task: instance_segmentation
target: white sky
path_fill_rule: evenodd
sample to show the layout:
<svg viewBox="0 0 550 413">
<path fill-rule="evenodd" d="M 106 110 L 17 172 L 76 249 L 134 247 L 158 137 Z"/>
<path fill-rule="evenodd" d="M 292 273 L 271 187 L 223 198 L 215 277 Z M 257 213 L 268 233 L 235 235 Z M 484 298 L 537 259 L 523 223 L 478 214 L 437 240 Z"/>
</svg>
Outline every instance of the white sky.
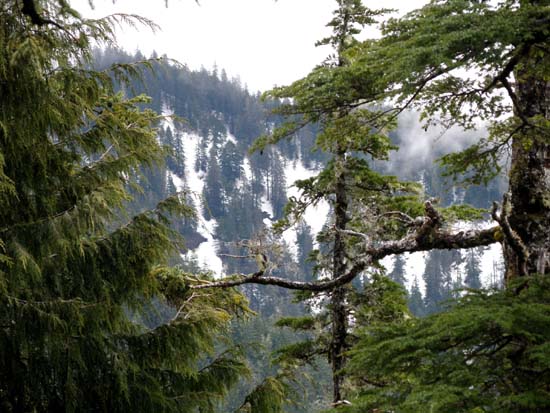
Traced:
<svg viewBox="0 0 550 413">
<path fill-rule="evenodd" d="M 138 49 L 147 56 L 154 50 L 160 55 L 164 54 L 186 64 L 194 70 L 203 66 L 210 70 L 215 63 L 221 69 L 225 69 L 230 77 L 240 77 L 243 84 L 247 84 L 251 91 L 266 90 L 275 85 L 285 85 L 306 75 L 312 68 L 323 60 L 330 51 L 326 48 L 315 48 L 314 43 L 331 32 L 324 26 L 331 18 L 336 2 L 332 0 L 200 0 L 200 6 L 193 0 L 170 0 L 167 9 L 164 0 L 116 0 L 93 0 L 96 9 L 91 11 L 87 0 L 73 0 L 70 4 L 86 17 L 97 17 L 119 12 L 140 15 L 151 19 L 162 28 L 156 34 L 144 28 L 138 30 L 127 28 L 119 32 L 118 39 L 120 46 L 132 53 Z M 368 0 L 363 3 L 372 8 L 395 8 L 405 12 L 424 4 L 425 0 Z"/>
</svg>

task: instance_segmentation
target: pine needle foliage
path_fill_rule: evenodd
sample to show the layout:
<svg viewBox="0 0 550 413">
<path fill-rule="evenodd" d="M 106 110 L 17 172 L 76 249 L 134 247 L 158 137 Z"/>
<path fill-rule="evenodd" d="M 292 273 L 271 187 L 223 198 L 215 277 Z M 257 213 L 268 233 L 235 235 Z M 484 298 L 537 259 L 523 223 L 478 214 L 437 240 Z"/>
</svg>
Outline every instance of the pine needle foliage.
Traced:
<svg viewBox="0 0 550 413">
<path fill-rule="evenodd" d="M 373 93 L 360 96 L 365 104 L 393 99 L 396 114 L 413 106 L 420 109 L 427 128 L 434 123 L 476 130 L 482 120 L 487 126 L 487 133 L 482 132 L 474 144 L 463 151 L 448 154 L 440 160 L 448 174 L 469 183 L 486 183 L 509 162 L 510 207 L 502 212 L 511 216 L 502 226 L 512 228 L 517 238 L 507 235 L 504 241 L 506 273 L 506 290 L 502 292 L 470 292 L 445 313 L 388 327 L 366 330 L 348 366 L 360 389 L 353 406 L 341 410 L 357 412 L 545 412 L 549 410 L 547 355 L 548 341 L 548 217 L 548 145 L 549 13 L 549 1 L 500 1 L 433 0 L 423 7 L 397 19 L 390 19 L 382 27 L 382 37 L 378 42 L 366 41 L 350 52 L 349 86 L 359 83 L 361 78 L 375 80 Z M 446 218 L 475 219 L 476 210 L 454 208 L 446 211 Z M 521 240 L 523 251 L 513 250 L 514 239 Z"/>
<path fill-rule="evenodd" d="M 353 406 L 337 411 L 350 412 L 410 412 L 427 411 L 437 413 L 495 412 L 510 413 L 540 413 L 550 410 L 549 373 L 550 352 L 548 345 L 550 338 L 550 282 L 547 277 L 534 276 L 516 283 L 504 291 L 470 291 L 456 302 L 451 310 L 421 319 L 411 319 L 393 326 L 382 325 L 364 330 L 359 344 L 353 349 L 349 372 L 362 387 Z"/>
<path fill-rule="evenodd" d="M 300 193 L 300 197 L 291 197 L 285 208 L 285 215 L 275 226 L 275 231 L 284 230 L 300 221 L 306 209 L 323 201 L 329 203 L 332 209 L 331 221 L 317 239 L 325 251 L 317 257 L 317 275 L 328 276 L 334 279 L 343 275 L 349 262 L 358 258 L 354 246 L 357 240 L 343 234 L 350 230 L 372 235 L 387 234 L 396 227 L 393 219 L 384 219 L 383 214 L 394 208 L 407 209 L 420 191 L 418 183 L 401 182 L 394 176 L 386 176 L 374 170 L 373 160 L 381 161 L 388 160 L 390 152 L 396 148 L 391 142 L 388 132 L 397 126 L 394 118 L 383 106 L 363 106 L 358 97 L 377 86 L 368 79 L 351 85 L 349 69 L 352 63 L 347 53 L 360 43 L 355 37 L 367 25 L 374 24 L 377 18 L 388 10 L 370 10 L 358 0 L 339 0 L 331 21 L 326 25 L 332 29 L 332 35 L 319 41 L 317 45 L 331 45 L 332 53 L 325 61 L 304 78 L 288 86 L 273 89 L 264 95 L 264 99 L 282 99 L 283 103 L 274 109 L 274 113 L 283 116 L 284 122 L 269 134 L 259 138 L 253 149 L 257 149 L 293 136 L 298 129 L 308 124 L 319 125 L 319 132 L 315 138 L 315 147 L 331 157 L 325 168 L 312 178 L 294 182 Z M 333 402 L 342 401 L 344 379 L 342 372 L 346 359 L 345 353 L 353 343 L 350 324 L 354 322 L 354 300 L 362 295 L 351 286 L 337 287 L 326 296 L 316 298 L 327 306 L 317 316 L 317 322 L 295 319 L 282 320 L 281 325 L 313 332 L 315 337 L 283 348 L 277 353 L 277 361 L 291 363 L 297 366 L 312 362 L 321 355 L 326 357 L 331 364 L 333 384 Z M 422 211 L 417 198 L 415 211 Z M 383 220 L 388 228 L 380 228 Z"/>
<path fill-rule="evenodd" d="M 288 394 L 292 392 L 286 377 L 284 376 L 268 377 L 261 382 L 246 398 L 244 404 L 234 413 L 252 413 L 256 412 L 260 413 L 280 413 L 284 412 L 284 405 L 290 401 L 287 398 Z"/>
<path fill-rule="evenodd" d="M 113 43 L 113 27 L 119 23 L 151 23 L 136 16 L 115 15 L 99 20 L 84 19 L 64 1 L 6 1 L 0 5 L 0 410 L 4 412 L 180 412 L 213 411 L 214 402 L 247 370 L 235 352 L 216 353 L 218 337 L 222 336 L 229 319 L 247 311 L 244 299 L 233 291 L 215 291 L 208 295 L 193 294 L 188 286 L 197 280 L 176 270 L 162 267 L 176 247 L 175 236 L 168 226 L 171 218 L 191 213 L 180 193 L 137 215 L 125 218 L 122 207 L 130 200 L 129 191 L 141 169 L 156 165 L 166 154 L 157 141 L 154 127 L 160 116 L 142 106 L 148 99 L 143 96 L 128 98 L 114 90 L 113 76 L 123 80 L 136 73 L 137 67 L 118 65 L 111 71 L 100 72 L 92 70 L 91 45 Z M 177 310 L 150 328 L 129 318 L 131 313 L 142 311 L 143 303 L 155 297 L 168 302 Z"/>
<path fill-rule="evenodd" d="M 392 98 L 397 108 L 414 107 L 421 111 L 426 127 L 440 122 L 446 126 L 455 125 L 465 129 L 476 130 L 482 120 L 488 128 L 488 134 L 482 133 L 474 144 L 459 152 L 451 152 L 440 159 L 448 175 L 472 183 L 487 183 L 493 177 L 502 171 L 505 164 L 502 159 L 507 156 L 512 141 L 521 139 L 527 146 L 548 138 L 547 123 L 543 116 L 529 114 L 520 91 L 518 79 L 529 82 L 534 79 L 548 79 L 548 2 L 508 0 L 499 2 L 455 0 L 434 0 L 400 18 L 393 18 L 382 24 L 382 39 L 364 42 L 349 54 L 353 64 L 348 70 L 348 80 L 351 85 L 361 82 L 361 78 L 377 79 L 371 91 L 364 90 L 358 98 L 369 104 Z M 517 116 L 509 116 L 514 109 Z"/>
</svg>

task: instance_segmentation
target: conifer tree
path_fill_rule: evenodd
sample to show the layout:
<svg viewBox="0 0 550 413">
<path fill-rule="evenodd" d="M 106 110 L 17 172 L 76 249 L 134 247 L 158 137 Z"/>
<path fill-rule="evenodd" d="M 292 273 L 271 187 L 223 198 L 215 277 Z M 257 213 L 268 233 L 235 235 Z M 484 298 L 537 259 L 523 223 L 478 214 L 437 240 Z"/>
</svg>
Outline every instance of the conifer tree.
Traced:
<svg viewBox="0 0 550 413">
<path fill-rule="evenodd" d="M 503 167 L 502 157 L 510 150 L 509 193 L 504 196 L 500 213 L 496 204 L 491 217 L 500 225 L 493 238 L 503 243 L 506 272 L 505 289 L 497 293 L 471 292 L 459 298 L 450 310 L 421 320 L 412 320 L 392 328 L 372 330 L 365 334 L 356 350 L 351 370 L 361 378 L 361 369 L 368 368 L 382 386 L 364 386 L 354 406 L 343 411 L 361 412 L 371 410 L 409 412 L 421 409 L 436 412 L 482 412 L 537 413 L 549 410 L 547 363 L 550 358 L 547 314 L 550 308 L 548 293 L 550 205 L 547 201 L 550 191 L 548 176 L 550 135 L 548 123 L 550 15 L 547 1 L 505 1 L 498 3 L 451 0 L 431 2 L 421 9 L 386 24 L 382 41 L 372 48 L 366 45 L 364 59 L 357 60 L 379 73 L 403 107 L 417 103 L 429 120 L 443 119 L 446 124 L 472 128 L 479 119 L 487 121 L 489 134 L 462 152 L 449 154 L 442 159 L 449 174 L 466 174 L 466 181 L 473 183 L 485 182 Z M 478 284 L 475 274 L 467 283 Z"/>
<path fill-rule="evenodd" d="M 92 70 L 92 43 L 113 44 L 113 26 L 123 20 L 151 24 L 140 17 L 114 16 L 99 20 L 83 19 L 66 1 L 8 0 L 0 5 L 0 269 L 0 406 L 1 412 L 129 412 L 211 411 L 217 401 L 246 369 L 234 351 L 215 345 L 230 317 L 247 310 L 242 296 L 231 290 L 199 295 L 188 288 L 197 278 L 163 266 L 178 244 L 168 225 L 172 217 L 192 214 L 180 193 L 132 217 L 123 212 L 141 170 L 155 166 L 166 154 L 157 142 L 155 126 L 160 117 L 151 110 L 141 108 L 148 100 L 143 96 L 129 98 L 114 90 L 112 75 L 122 81 L 139 69 L 136 65 L 115 64 L 110 72 Z M 163 304 L 156 323 L 146 322 L 146 305 L 153 297 Z"/>
<path fill-rule="evenodd" d="M 418 317 L 421 317 L 425 315 L 425 309 L 424 302 L 420 288 L 418 283 L 418 279 L 415 275 L 411 289 L 409 293 L 408 306 L 412 314 Z"/>
<path fill-rule="evenodd" d="M 374 213 L 369 210 L 375 199 L 381 201 L 399 190 L 409 191 L 414 185 L 401 184 L 393 177 L 385 177 L 371 170 L 367 157 L 384 160 L 392 148 L 387 135 L 372 118 L 384 118 L 382 111 L 344 107 L 316 112 L 309 112 L 313 100 L 314 104 L 339 99 L 338 94 L 327 90 L 312 90 L 309 83 L 297 82 L 289 87 L 276 89 L 268 93 L 269 98 L 291 98 L 295 101 L 276 108 L 274 112 L 286 116 L 288 120 L 269 137 L 260 138 L 258 145 L 268 142 L 273 143 L 293 133 L 299 128 L 311 122 L 319 122 L 321 131 L 317 138 L 316 145 L 332 157 L 327 166 L 317 177 L 295 183 L 302 192 L 300 200 L 293 199 L 286 207 L 287 215 L 279 224 L 281 229 L 299 219 L 306 208 L 322 199 L 330 202 L 333 213 L 329 230 L 321 237 L 329 252 L 317 264 L 317 272 L 321 275 L 329 274 L 332 279 L 338 279 L 346 273 L 348 259 L 353 258 L 353 246 L 347 238 L 346 231 L 366 224 L 360 217 Z M 333 403 L 341 403 L 344 397 L 344 380 L 345 352 L 350 348 L 349 325 L 353 308 L 352 297 L 364 297 L 368 293 L 354 292 L 352 286 L 339 286 L 330 291 L 327 306 L 328 312 L 322 316 L 331 327 L 326 331 L 321 331 L 318 338 L 305 342 L 303 351 L 297 351 L 296 344 L 288 348 L 289 357 L 311 358 L 315 355 L 327 355 L 331 365 L 333 388 Z M 363 6 L 359 0 L 340 0 L 333 19 L 327 25 L 333 29 L 332 35 L 318 42 L 318 45 L 330 45 L 334 52 L 319 68 L 317 75 L 321 78 L 326 71 L 343 70 L 349 65 L 345 52 L 358 42 L 354 38 L 362 27 L 373 22 L 382 11 L 372 11 Z M 279 325 L 294 325 L 291 319 L 283 319 Z M 305 329 L 309 330 L 313 324 L 307 321 Z M 300 115 L 301 119 L 296 123 L 294 115 Z M 384 205 L 376 205 L 380 212 Z"/>
<path fill-rule="evenodd" d="M 177 175 L 182 179 L 185 179 L 185 156 L 184 149 L 182 144 L 181 137 L 176 134 L 174 137 L 174 133 L 170 127 L 167 127 L 164 132 L 164 140 L 161 140 L 162 143 L 170 148 L 171 152 L 167 160 L 167 166 L 171 171 Z"/>
<path fill-rule="evenodd" d="M 394 262 L 394 266 L 392 270 L 388 275 L 393 281 L 403 286 L 405 285 L 405 260 L 403 255 L 396 255 Z"/>
<path fill-rule="evenodd" d="M 377 41 L 368 40 L 345 52 L 348 65 L 317 68 L 305 78 L 288 87 L 274 90 L 272 96 L 294 98 L 293 103 L 282 107 L 289 117 L 298 115 L 260 143 L 276 142 L 311 121 L 322 122 L 327 114 L 361 114 L 368 119 L 369 131 L 384 127 L 405 110 L 415 107 L 421 110 L 427 127 L 434 123 L 472 129 L 481 121 L 487 122 L 488 133 L 481 131 L 475 143 L 462 152 L 448 154 L 442 159 L 448 175 L 460 176 L 470 183 L 485 183 L 507 165 L 503 160 L 510 148 L 509 193 L 504 196 L 501 205 L 495 204 L 491 215 L 496 224 L 487 229 L 457 230 L 446 224 L 448 218 L 431 200 L 425 202 L 423 211 L 411 204 L 406 212 L 404 203 L 394 209 L 391 231 L 377 233 L 369 226 L 339 231 L 348 235 L 356 252 L 341 276 L 316 282 L 303 282 L 268 276 L 264 273 L 244 274 L 203 287 L 232 286 L 250 283 L 276 285 L 299 290 L 328 291 L 344 286 L 385 256 L 407 252 L 478 247 L 499 242 L 503 243 L 506 272 L 505 290 L 497 294 L 472 293 L 458 299 L 452 310 L 420 320 L 406 320 L 392 328 L 385 326 L 365 330 L 348 369 L 362 385 L 358 389 L 355 405 L 341 411 L 462 412 L 543 412 L 549 409 L 547 364 L 550 358 L 547 315 L 550 304 L 547 279 L 550 272 L 550 205 L 548 104 L 550 71 L 548 2 L 536 0 L 506 0 L 499 2 L 452 0 L 432 0 L 429 4 L 399 19 L 392 19 L 382 27 L 382 38 Z M 310 197 L 295 201 L 297 211 L 317 199 L 318 189 L 312 179 L 301 186 Z M 347 115 L 335 130 L 361 144 L 360 133 L 352 134 L 346 126 Z M 391 106 L 372 115 L 351 108 L 380 107 L 391 102 Z M 462 208 L 462 219 L 472 218 L 471 210 Z M 341 169 L 335 168 L 329 178 L 342 177 Z M 361 131 L 360 124 L 354 123 L 351 131 Z M 367 198 L 361 200 L 363 205 L 374 205 Z M 334 142 L 320 139 L 320 145 Z"/>
<path fill-rule="evenodd" d="M 422 276 L 426 287 L 426 293 L 424 299 L 425 309 L 427 314 L 438 312 L 443 308 L 444 302 L 451 298 L 452 287 L 448 282 L 451 276 L 451 271 L 449 258 L 449 254 L 444 251 L 431 251 L 426 258 L 426 266 Z"/>
<path fill-rule="evenodd" d="M 478 289 L 482 288 L 482 284 L 480 278 L 481 269 L 480 265 L 480 261 L 479 252 L 473 249 L 467 252 L 465 271 L 464 284 L 469 288 L 474 289 Z"/>
<path fill-rule="evenodd" d="M 217 218 L 223 214 L 224 208 L 224 196 L 222 186 L 222 179 L 220 167 L 218 159 L 218 152 L 216 147 L 213 145 L 209 152 L 208 164 L 208 168 L 205 179 L 205 185 L 203 190 L 203 194 L 207 211 L 207 215 L 211 215 L 212 217 Z"/>
<path fill-rule="evenodd" d="M 241 176 L 242 170 L 243 155 L 237 151 L 237 146 L 232 141 L 228 141 L 222 148 L 220 158 L 220 165 L 223 183 L 225 192 L 229 194 L 233 193 L 235 189 L 235 184 L 240 176 Z"/>
<path fill-rule="evenodd" d="M 287 192 L 287 183 L 285 177 L 283 166 L 283 160 L 278 151 L 274 151 L 270 153 L 269 176 L 269 184 L 266 189 L 268 193 L 268 198 L 273 208 L 273 219 L 279 219 L 283 217 L 284 213 L 284 208 L 288 200 L 286 192 Z"/>
<path fill-rule="evenodd" d="M 302 221 L 297 225 L 297 233 L 298 257 L 298 262 L 300 266 L 300 273 L 303 274 L 305 280 L 310 281 L 313 279 L 314 273 L 314 267 L 313 258 L 311 255 L 314 251 L 313 237 L 311 231 L 311 227 Z"/>
</svg>

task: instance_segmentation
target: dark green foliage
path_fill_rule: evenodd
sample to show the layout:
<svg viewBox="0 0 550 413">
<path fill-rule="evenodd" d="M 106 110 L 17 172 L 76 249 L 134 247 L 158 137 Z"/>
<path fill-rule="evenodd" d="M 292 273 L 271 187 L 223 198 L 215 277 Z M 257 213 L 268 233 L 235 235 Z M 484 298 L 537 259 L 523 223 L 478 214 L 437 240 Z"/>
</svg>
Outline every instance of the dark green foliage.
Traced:
<svg viewBox="0 0 550 413">
<path fill-rule="evenodd" d="M 288 385 L 284 382 L 275 377 L 269 377 L 257 386 L 251 394 L 247 396 L 243 405 L 238 411 L 244 413 L 260 412 L 265 413 L 281 413 L 286 400 L 286 395 L 289 391 Z"/>
<path fill-rule="evenodd" d="M 374 274 L 369 280 L 364 282 L 360 289 L 348 288 L 346 297 L 349 316 L 353 318 L 353 325 L 349 327 L 348 334 L 346 338 L 346 351 L 354 347 L 357 339 L 357 331 L 366 326 L 382 325 L 402 319 L 407 316 L 406 291 L 403 287 L 381 274 Z M 330 352 L 332 336 L 330 328 L 331 308 L 329 303 L 326 309 L 314 316 L 298 317 L 286 317 L 277 321 L 276 325 L 280 327 L 286 327 L 298 332 L 306 332 L 306 339 L 283 347 L 276 351 L 275 356 L 276 362 L 290 366 L 294 369 L 309 365 L 316 366 L 321 361 L 321 357 L 330 357 Z M 353 385 L 346 381 L 345 388 L 348 394 Z M 317 296 L 317 300 L 323 298 Z"/>
<path fill-rule="evenodd" d="M 135 214 L 124 211 L 146 170 L 154 168 L 167 154 L 156 139 L 157 113 L 142 106 L 150 101 L 142 95 L 131 98 L 116 92 L 111 75 L 121 80 L 137 72 L 136 65 L 116 65 L 112 71 L 92 71 L 90 43 L 112 43 L 114 19 L 132 20 L 128 15 L 98 20 L 85 20 L 62 1 L 34 1 L 43 15 L 56 21 L 36 26 L 20 9 L 20 2 L 8 0 L 0 8 L 0 188 L 0 246 L 0 411 L 5 412 L 130 412 L 209 411 L 246 370 L 236 351 L 216 352 L 215 347 L 230 319 L 247 311 L 243 296 L 231 290 L 195 295 L 188 286 L 196 281 L 190 275 L 163 267 L 177 247 L 177 235 L 168 227 L 173 217 L 190 217 L 191 211 L 183 194 L 175 194 Z M 154 298 L 175 308 L 161 313 L 154 326 L 138 323 L 144 303 Z M 166 187 L 165 175 L 159 176 L 160 182 Z"/>
<path fill-rule="evenodd" d="M 407 315 L 406 294 L 404 287 L 391 280 L 384 275 L 375 272 L 370 280 L 366 282 L 361 290 L 355 291 L 351 294 L 350 301 L 354 310 L 353 314 L 356 321 L 356 330 L 364 326 L 373 326 L 379 324 L 391 323 L 397 320 L 401 320 Z"/>
<path fill-rule="evenodd" d="M 426 313 L 429 314 L 440 311 L 445 305 L 446 301 L 450 299 L 455 288 L 452 278 L 452 267 L 456 261 L 457 251 L 452 251 L 436 250 L 429 253 L 426 259 L 426 266 L 423 274 L 423 278 L 426 286 L 426 293 L 424 299 Z"/>
<path fill-rule="evenodd" d="M 418 283 L 418 278 L 415 276 L 411 289 L 409 293 L 408 302 L 408 307 L 410 311 L 413 315 L 417 317 L 421 317 L 425 315 L 425 307 L 422 295 Z"/>
<path fill-rule="evenodd" d="M 481 269 L 480 262 L 480 257 L 479 255 L 480 251 L 476 250 L 469 250 L 466 256 L 466 262 L 464 280 L 464 285 L 469 288 L 474 289 L 480 289 L 482 286 L 480 278 Z"/>
<path fill-rule="evenodd" d="M 362 388 L 353 407 L 341 411 L 352 412 L 363 412 L 375 409 L 385 412 L 407 412 L 430 411 L 436 413 L 470 412 L 539 413 L 548 411 L 550 404 L 548 367 L 550 358 L 548 343 L 550 339 L 550 285 L 547 277 L 535 277 L 522 280 L 505 291 L 495 292 L 471 292 L 457 301 L 451 310 L 422 319 L 414 319 L 395 325 L 366 329 L 359 344 L 353 351 L 349 371 L 355 378 L 374 385 Z"/>
<path fill-rule="evenodd" d="M 222 177 L 216 147 L 213 145 L 210 151 L 208 159 L 208 166 L 205 181 L 205 185 L 203 193 L 205 206 L 208 213 L 207 216 L 218 218 L 223 215 L 224 209 L 224 196 L 222 186 Z"/>
</svg>

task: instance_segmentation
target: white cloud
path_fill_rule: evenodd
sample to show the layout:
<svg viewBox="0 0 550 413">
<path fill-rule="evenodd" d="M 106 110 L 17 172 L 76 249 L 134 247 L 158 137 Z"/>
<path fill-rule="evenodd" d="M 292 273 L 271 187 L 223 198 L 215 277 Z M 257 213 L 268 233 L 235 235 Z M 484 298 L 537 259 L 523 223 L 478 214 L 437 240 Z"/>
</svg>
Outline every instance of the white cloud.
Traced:
<svg viewBox="0 0 550 413">
<path fill-rule="evenodd" d="M 159 25 L 161 30 L 155 34 L 144 28 L 137 30 L 128 27 L 118 33 L 119 44 L 131 53 L 138 49 L 148 56 L 154 50 L 161 55 L 165 54 L 176 59 L 194 69 L 198 69 L 202 65 L 210 69 L 215 62 L 219 67 L 226 69 L 230 77 L 240 77 L 251 91 L 270 89 L 273 85 L 285 85 L 306 75 L 312 68 L 323 60 L 329 52 L 326 48 L 315 48 L 313 43 L 330 33 L 325 26 L 331 17 L 337 2 L 329 0 L 200 0 L 200 6 L 193 0 L 170 0 L 166 9 L 164 0 L 118 0 L 114 2 L 107 0 L 94 0 L 95 10 L 91 10 L 87 0 L 74 0 L 70 3 L 86 17 L 98 17 L 113 13 L 130 13 L 147 17 Z M 400 1 L 396 0 L 374 1 L 364 2 L 370 7 L 396 8 L 407 11 L 425 2 L 421 0 Z"/>
</svg>

